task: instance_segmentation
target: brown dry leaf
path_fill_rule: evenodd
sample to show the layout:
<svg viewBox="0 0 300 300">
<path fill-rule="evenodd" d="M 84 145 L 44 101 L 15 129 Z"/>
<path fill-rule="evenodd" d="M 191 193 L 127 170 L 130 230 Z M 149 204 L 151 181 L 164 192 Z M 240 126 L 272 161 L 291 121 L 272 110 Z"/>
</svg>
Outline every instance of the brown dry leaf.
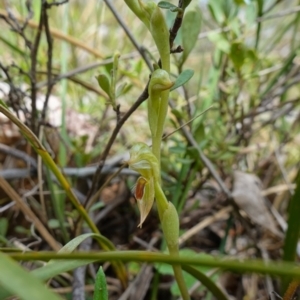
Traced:
<svg viewBox="0 0 300 300">
<path fill-rule="evenodd" d="M 256 176 L 252 174 L 248 174 L 240 171 L 234 171 L 234 182 L 232 195 L 235 201 L 240 208 L 245 211 L 249 218 L 255 223 L 270 231 L 277 236 L 282 236 L 276 228 L 276 224 L 264 202 L 261 190 L 262 185 L 260 179 Z"/>
</svg>

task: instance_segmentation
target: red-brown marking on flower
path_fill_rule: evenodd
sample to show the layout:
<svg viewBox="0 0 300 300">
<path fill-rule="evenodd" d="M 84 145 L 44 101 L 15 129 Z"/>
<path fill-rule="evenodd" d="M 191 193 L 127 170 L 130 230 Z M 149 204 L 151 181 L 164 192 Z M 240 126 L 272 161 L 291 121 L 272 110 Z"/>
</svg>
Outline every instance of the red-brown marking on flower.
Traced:
<svg viewBox="0 0 300 300">
<path fill-rule="evenodd" d="M 138 200 L 142 200 L 142 199 L 144 195 L 144 189 L 147 182 L 147 180 L 143 177 L 139 177 L 137 181 L 136 187 L 135 190 L 135 198 Z"/>
</svg>

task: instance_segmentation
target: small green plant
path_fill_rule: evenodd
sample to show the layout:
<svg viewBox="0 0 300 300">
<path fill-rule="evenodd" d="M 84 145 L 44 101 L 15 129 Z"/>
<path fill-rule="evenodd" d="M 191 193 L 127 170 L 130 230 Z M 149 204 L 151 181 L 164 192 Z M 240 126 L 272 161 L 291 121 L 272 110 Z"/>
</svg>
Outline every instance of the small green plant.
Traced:
<svg viewBox="0 0 300 300">
<path fill-rule="evenodd" d="M 153 2 L 144 3 L 139 0 L 124 0 L 127 4 L 146 26 L 150 32 L 154 40 L 160 55 L 160 60 L 161 68 L 158 67 L 151 75 L 148 90 L 149 95 L 148 102 L 148 119 L 152 140 L 152 152 L 146 144 L 135 144 L 131 150 L 131 157 L 128 163 L 130 168 L 138 172 L 142 176 L 138 178 L 135 191 L 135 196 L 137 200 L 141 216 L 140 227 L 143 223 L 151 208 L 155 198 L 164 235 L 170 254 L 175 255 L 179 255 L 178 239 L 179 237 L 179 220 L 177 211 L 173 204 L 167 200 L 161 186 L 160 164 L 161 150 L 161 144 L 168 107 L 169 90 L 174 84 L 170 79 L 169 75 L 170 69 L 170 42 L 169 31 L 167 27 L 165 19 L 159 7 Z M 174 265 L 173 268 L 175 277 L 184 300 L 190 299 L 188 291 L 185 283 L 180 265 Z M 184 10 L 180 10 L 181 15 Z"/>
<path fill-rule="evenodd" d="M 97 273 L 95 284 L 94 295 L 93 300 L 108 300 L 108 293 L 106 281 L 105 274 L 102 268 L 102 266 L 101 265 Z"/>
</svg>

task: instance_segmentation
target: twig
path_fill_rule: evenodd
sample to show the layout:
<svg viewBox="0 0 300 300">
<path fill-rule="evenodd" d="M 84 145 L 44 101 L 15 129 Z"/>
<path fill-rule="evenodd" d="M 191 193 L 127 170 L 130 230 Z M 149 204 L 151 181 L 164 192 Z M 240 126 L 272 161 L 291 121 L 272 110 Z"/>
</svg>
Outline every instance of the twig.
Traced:
<svg viewBox="0 0 300 300">
<path fill-rule="evenodd" d="M 61 1 L 60 1 L 49 3 L 46 2 L 47 6 L 47 8 L 51 8 L 53 6 L 58 6 L 62 5 L 66 3 L 68 3 L 69 0 L 63 0 Z"/>
<path fill-rule="evenodd" d="M 55 5 L 55 3 L 48 4 L 47 1 L 43 1 L 42 7 L 43 6 L 44 6 L 43 10 L 44 16 L 44 20 L 43 18 L 47 44 L 48 44 L 47 59 L 48 57 L 47 64 L 47 90 L 45 99 L 42 112 L 41 115 L 41 119 L 42 123 L 44 121 L 46 116 L 46 112 L 50 95 L 54 84 L 52 84 L 52 68 L 53 48 L 53 40 L 50 31 L 49 23 L 48 18 L 47 9 L 51 7 L 51 5 Z M 58 4 L 59 5 L 63 3 Z M 62 1 L 65 2 L 67 1 Z"/>
<path fill-rule="evenodd" d="M 285 10 L 280 12 L 279 13 L 268 16 L 261 17 L 256 19 L 257 22 L 262 22 L 266 20 L 275 19 L 273 18 L 278 18 L 293 14 L 298 13 L 300 10 L 300 5 L 298 6 L 296 6 L 290 9 Z"/>
<path fill-rule="evenodd" d="M 0 186 L 10 198 L 14 200 L 17 204 L 24 214 L 26 216 L 31 220 L 37 229 L 38 230 L 45 240 L 53 250 L 57 251 L 61 248 L 60 247 L 56 241 L 51 235 L 40 220 L 39 219 L 34 213 L 25 203 L 12 187 L 10 186 L 6 180 L 0 177 Z"/>
<path fill-rule="evenodd" d="M 31 51 L 30 55 L 31 61 L 30 75 L 31 87 L 31 109 L 32 107 L 31 116 L 31 129 L 35 134 L 37 133 L 36 126 L 37 111 L 36 102 L 37 98 L 36 79 L 37 58 L 38 50 L 41 38 L 42 29 L 45 16 L 44 13 L 44 5 L 41 5 L 40 19 L 37 31 Z"/>
<path fill-rule="evenodd" d="M 169 30 L 170 34 L 170 39 L 169 37 L 170 44 L 170 48 L 172 52 L 172 50 L 174 41 L 181 26 L 184 13 L 184 11 L 180 11 L 180 9 L 177 14 L 174 22 L 172 28 Z M 181 8 L 182 8 L 183 2 L 184 1 L 180 0 L 179 1 L 178 7 Z"/>
<path fill-rule="evenodd" d="M 184 123 L 179 127 L 175 129 L 175 130 L 168 134 L 164 136 L 163 137 L 162 139 L 164 140 L 168 138 L 168 137 L 172 135 L 176 132 L 178 131 L 183 127 L 189 124 L 199 117 L 201 116 L 209 110 L 215 106 L 213 105 L 212 105 L 205 110 L 191 119 L 185 123 Z"/>
<path fill-rule="evenodd" d="M 32 48 L 32 44 L 30 40 L 28 39 L 27 38 L 24 32 L 24 30 L 29 21 L 30 12 L 29 15 L 24 21 L 24 22 L 23 26 L 20 26 L 18 22 L 17 23 L 18 18 L 14 16 L 14 15 L 10 9 L 8 8 L 7 7 L 7 12 L 3 10 L 0 9 L 0 18 L 1 18 L 11 27 L 13 31 L 17 32 L 24 40 L 25 41 L 25 45 L 31 50 Z"/>
<path fill-rule="evenodd" d="M 36 168 L 37 166 L 36 160 L 28 155 L 24 152 L 19 150 L 5 145 L 0 143 L 0 152 L 10 155 L 14 157 L 22 160 L 27 163 L 29 167 L 33 167 Z"/>
<path fill-rule="evenodd" d="M 92 198 L 91 197 L 86 205 L 86 209 L 88 212 L 91 207 L 97 200 L 100 196 L 104 188 L 110 183 L 113 178 L 120 174 L 123 169 L 128 165 L 126 164 L 122 165 L 117 171 L 110 176 L 109 177 L 103 185 L 101 185 L 101 188 L 94 194 Z"/>
</svg>

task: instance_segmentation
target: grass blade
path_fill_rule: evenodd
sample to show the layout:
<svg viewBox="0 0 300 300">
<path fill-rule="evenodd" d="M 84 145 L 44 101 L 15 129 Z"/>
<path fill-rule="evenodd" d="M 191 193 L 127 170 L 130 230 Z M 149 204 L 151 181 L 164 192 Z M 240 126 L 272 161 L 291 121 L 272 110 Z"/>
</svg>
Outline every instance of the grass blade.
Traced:
<svg viewBox="0 0 300 300">
<path fill-rule="evenodd" d="M 39 299 L 48 300 L 61 300 L 62 298 L 57 295 L 53 293 L 39 280 L 28 272 L 27 272 L 9 257 L 1 252 L 0 253 L 0 283 L 3 288 L 8 291 L 17 296 L 21 299 L 26 300 L 41 300 Z"/>
</svg>

